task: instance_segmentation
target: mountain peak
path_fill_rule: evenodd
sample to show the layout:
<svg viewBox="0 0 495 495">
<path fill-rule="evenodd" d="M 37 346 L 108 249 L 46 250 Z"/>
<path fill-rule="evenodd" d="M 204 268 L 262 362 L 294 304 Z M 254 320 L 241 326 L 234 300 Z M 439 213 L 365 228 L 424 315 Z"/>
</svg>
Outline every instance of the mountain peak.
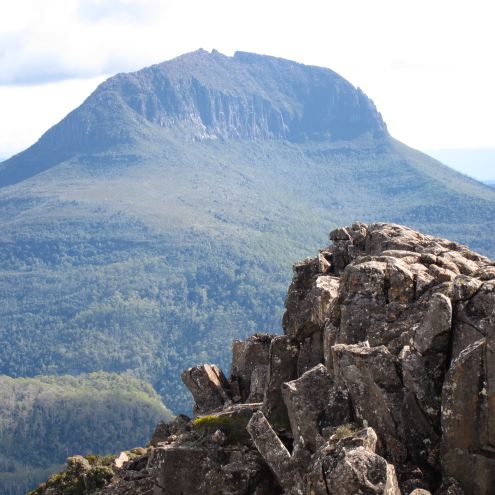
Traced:
<svg viewBox="0 0 495 495">
<path fill-rule="evenodd" d="M 93 111 L 110 120 L 121 118 L 128 122 L 129 118 L 144 118 L 145 122 L 163 128 L 179 127 L 195 138 L 251 139 L 256 138 L 279 138 L 295 141 L 311 139 L 351 139 L 367 132 L 380 136 L 387 135 L 386 126 L 371 100 L 346 80 L 329 69 L 302 64 L 281 58 L 238 51 L 231 58 L 215 50 L 198 49 L 175 58 L 131 73 L 121 73 L 103 82 L 75 113 L 87 112 L 89 104 L 97 106 Z"/>
<path fill-rule="evenodd" d="M 152 124 L 164 127 L 179 125 L 198 138 L 248 139 L 259 138 L 280 138 L 295 141 L 310 139 L 352 139 L 366 132 L 381 136 L 386 134 L 386 127 L 374 104 L 358 89 L 331 70 L 318 67 L 308 66 L 285 59 L 245 52 L 236 52 L 233 57 L 228 57 L 215 50 L 211 52 L 200 49 L 174 59 L 131 74 L 118 76 L 119 89 L 127 104 Z"/>
<path fill-rule="evenodd" d="M 225 140 L 281 139 L 294 142 L 313 140 L 337 141 L 354 139 L 365 134 L 380 138 L 388 136 L 386 125 L 372 101 L 359 89 L 331 70 L 313 66 L 308 66 L 280 58 L 237 51 L 233 57 L 226 56 L 216 50 L 208 51 L 200 49 L 165 62 L 148 67 L 132 73 L 121 73 L 106 80 L 76 109 L 43 135 L 37 143 L 27 150 L 0 165 L 0 184 L 5 185 L 16 183 L 77 155 L 98 152 L 117 146 L 149 141 L 150 135 L 161 137 L 173 132 L 188 140 L 220 139 Z M 24 163 L 21 168 L 16 165 L 19 160 Z"/>
</svg>

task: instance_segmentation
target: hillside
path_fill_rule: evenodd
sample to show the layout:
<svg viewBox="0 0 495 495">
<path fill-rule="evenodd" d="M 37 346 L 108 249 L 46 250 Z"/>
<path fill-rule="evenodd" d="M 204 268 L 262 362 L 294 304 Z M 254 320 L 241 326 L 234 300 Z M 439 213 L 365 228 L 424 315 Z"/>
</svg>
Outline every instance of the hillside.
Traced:
<svg viewBox="0 0 495 495">
<path fill-rule="evenodd" d="M 120 74 L 107 80 L 82 104 L 25 151 L 0 164 L 0 373 L 13 377 L 88 373 L 98 371 L 129 373 L 151 383 L 174 413 L 189 410 L 190 400 L 178 377 L 183 368 L 207 360 L 228 367 L 230 341 L 260 330 L 279 332 L 285 288 L 291 276 L 291 260 L 303 258 L 324 242 L 328 227 L 359 220 L 399 222 L 460 241 L 485 254 L 495 255 L 495 191 L 392 139 L 375 105 L 364 94 L 332 71 L 271 57 L 242 53 L 227 57 L 215 52 L 198 51 L 131 74 Z"/>
<path fill-rule="evenodd" d="M 159 397 L 150 386 L 132 377 L 107 373 L 94 373 L 75 376 L 44 376 L 12 379 L 6 376 L 0 376 L 0 494 L 24 495 L 27 490 L 60 467 L 70 452 L 80 452 L 86 455 L 96 453 L 104 454 L 131 448 L 146 443 L 158 420 L 170 420 L 173 416 L 163 405 Z"/>
</svg>

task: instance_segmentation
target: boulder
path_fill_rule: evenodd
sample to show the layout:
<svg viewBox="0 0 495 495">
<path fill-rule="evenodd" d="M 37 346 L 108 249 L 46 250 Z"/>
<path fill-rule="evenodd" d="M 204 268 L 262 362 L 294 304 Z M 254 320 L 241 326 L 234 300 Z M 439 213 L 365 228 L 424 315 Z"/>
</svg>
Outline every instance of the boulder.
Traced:
<svg viewBox="0 0 495 495">
<path fill-rule="evenodd" d="M 213 443 L 203 446 L 197 444 L 181 445 L 166 445 L 155 448 L 148 466 L 155 474 L 153 481 L 153 495 L 175 495 L 194 494 L 211 495 L 226 494 L 251 495 L 253 486 L 264 484 L 270 475 L 257 451 L 251 450 L 226 448 Z"/>
<path fill-rule="evenodd" d="M 462 289 L 465 299 L 458 302 L 456 309 L 452 358 L 454 359 L 467 347 L 481 338 L 488 336 L 495 333 L 494 319 L 495 315 L 495 281 L 489 281 L 477 284 L 471 283 L 469 285 L 465 282 L 461 285 L 459 279 L 455 285 L 457 289 L 457 296 Z"/>
<path fill-rule="evenodd" d="M 338 293 L 339 279 L 333 276 L 320 274 L 320 265 L 317 257 L 294 265 L 294 277 L 289 289 L 287 298 L 285 302 L 286 311 L 283 318 L 284 333 L 292 338 L 302 340 L 317 331 L 322 331 L 325 321 L 331 310 Z"/>
<path fill-rule="evenodd" d="M 197 412 L 202 414 L 221 409 L 225 403 L 230 401 L 230 397 L 227 380 L 222 371 L 215 365 L 206 364 L 189 368 L 182 373 L 181 378 L 192 394 L 197 407 Z"/>
<path fill-rule="evenodd" d="M 287 495 L 293 494 L 298 495 L 302 495 L 302 477 L 298 468 L 292 460 L 289 452 L 279 438 L 262 412 L 258 410 L 252 417 L 247 426 L 247 429 L 256 447 L 284 490 Z"/>
<path fill-rule="evenodd" d="M 319 419 L 330 405 L 330 395 L 333 388 L 333 382 L 325 366 L 321 364 L 302 374 L 300 378 L 283 384 L 282 389 L 283 398 L 287 409 L 294 441 L 294 448 L 304 448 L 314 453 L 323 440 L 319 426 Z M 318 393 L 314 393 L 317 389 Z"/>
<path fill-rule="evenodd" d="M 404 314 L 408 308 L 408 303 L 414 296 L 414 285 L 412 281 L 413 276 L 402 262 L 388 257 L 362 257 L 347 266 L 341 278 L 338 303 L 333 312 L 332 324 L 338 328 L 336 339 L 336 343 L 354 344 L 368 340 L 372 346 L 385 345 L 392 348 L 401 349 L 406 338 L 402 335 L 411 332 L 411 320 L 419 316 L 413 314 L 413 318 L 409 318 L 409 314 L 404 318 Z"/>
<path fill-rule="evenodd" d="M 245 341 L 234 340 L 232 347 L 231 381 L 237 381 L 240 395 L 240 401 L 246 402 L 251 393 L 251 384 L 253 372 L 259 373 L 258 371 L 260 367 L 267 367 L 269 360 L 269 352 L 270 346 L 273 336 L 265 334 L 255 334 Z M 255 378 L 259 381 L 259 375 Z M 256 386 L 253 392 L 256 394 Z M 258 389 L 260 384 L 257 384 Z"/>
<path fill-rule="evenodd" d="M 405 346 L 399 356 L 402 373 L 403 384 L 408 391 L 413 394 L 419 406 L 424 414 L 428 417 L 430 422 L 438 428 L 440 427 L 440 416 L 441 398 L 440 394 L 436 389 L 435 383 L 431 375 L 427 369 L 427 364 L 429 364 L 417 350 L 409 346 Z"/>
<path fill-rule="evenodd" d="M 400 439 L 401 408 L 403 400 L 403 386 L 397 371 L 394 358 L 385 346 L 371 347 L 365 344 L 356 344 L 352 345 L 338 344 L 333 347 L 334 361 L 336 368 L 336 379 L 342 380 L 349 392 L 356 418 L 362 423 L 374 428 L 384 445 L 388 458 L 395 462 L 401 462 L 405 459 L 406 453 L 405 448 Z"/>
<path fill-rule="evenodd" d="M 265 391 L 263 405 L 263 412 L 275 429 L 282 430 L 289 428 L 289 420 L 286 407 L 283 401 L 281 388 L 283 383 L 297 378 L 297 369 L 299 349 L 299 343 L 288 336 L 280 336 L 274 338 L 271 343 L 269 357 L 268 380 Z"/>
<path fill-rule="evenodd" d="M 466 495 L 460 486 L 458 481 L 455 478 L 451 477 L 444 480 L 441 485 L 439 489 L 435 493 L 435 495 Z"/>
<path fill-rule="evenodd" d="M 367 494 L 400 495 L 399 488 L 394 467 L 383 458 L 375 453 L 376 443 L 376 435 L 370 427 L 352 434 L 348 437 L 339 440 L 336 435 L 319 450 L 315 456 L 311 472 L 308 476 L 309 487 L 307 493 L 318 495 L 338 494 L 343 495 L 363 495 Z"/>
<path fill-rule="evenodd" d="M 247 404 L 232 404 L 221 411 L 202 416 L 198 416 L 192 421 L 191 426 L 192 431 L 196 433 L 202 433 L 214 436 L 219 429 L 223 433 L 225 442 L 230 445 L 243 444 L 249 439 L 246 430 L 247 425 L 254 413 L 261 409 L 262 403 Z"/>
<path fill-rule="evenodd" d="M 339 328 L 332 323 L 332 321 L 328 320 L 325 325 L 323 333 L 323 351 L 324 363 L 329 373 L 333 377 L 334 373 L 333 354 L 332 348 L 336 343 L 338 335 Z"/>
<path fill-rule="evenodd" d="M 439 352 L 446 355 L 450 338 L 452 323 L 452 305 L 450 299 L 441 293 L 434 293 L 430 299 L 427 312 L 420 326 L 416 331 L 413 338 L 413 346 L 419 353 L 424 354 L 427 352 Z"/>
<path fill-rule="evenodd" d="M 442 395 L 442 467 L 445 477 L 454 477 L 458 480 L 466 495 L 486 495 L 494 493 L 495 482 L 495 349 L 491 341 L 484 338 L 472 344 L 462 351 L 452 364 L 446 375 Z"/>
<path fill-rule="evenodd" d="M 187 415 L 180 414 L 171 421 L 167 423 L 161 421 L 156 427 L 150 441 L 150 446 L 157 446 L 159 443 L 168 441 L 170 437 L 174 437 L 189 430 L 190 428 L 190 419 Z"/>
<path fill-rule="evenodd" d="M 324 362 L 324 346 L 323 337 L 324 331 L 320 330 L 315 332 L 309 337 L 305 338 L 301 343 L 298 357 L 297 374 L 299 377 L 304 373 L 318 364 Z"/>
<path fill-rule="evenodd" d="M 246 400 L 247 403 L 255 403 L 263 401 L 269 374 L 269 365 L 258 365 L 253 371 L 251 375 L 249 394 Z"/>
</svg>

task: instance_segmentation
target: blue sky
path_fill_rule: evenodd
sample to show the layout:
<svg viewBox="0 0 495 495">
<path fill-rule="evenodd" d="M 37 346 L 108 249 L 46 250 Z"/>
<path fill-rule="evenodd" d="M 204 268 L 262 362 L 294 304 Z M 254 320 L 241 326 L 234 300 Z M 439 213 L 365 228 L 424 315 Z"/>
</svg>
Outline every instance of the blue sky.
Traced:
<svg viewBox="0 0 495 495">
<path fill-rule="evenodd" d="M 492 51 L 495 44 L 495 31 L 492 27 L 495 10 L 492 0 L 428 0 L 339 0 L 286 1 L 236 0 L 22 0 L 10 1 L 0 0 L 0 156 L 9 156 L 24 149 L 84 99 L 105 78 L 117 72 L 135 70 L 199 48 L 216 49 L 228 55 L 240 50 L 264 53 L 331 68 L 365 91 L 376 103 L 394 137 L 422 150 L 453 148 L 495 148 L 493 117 L 495 113 L 495 68 Z M 494 177 L 492 172 L 488 164 L 482 171 Z"/>
</svg>

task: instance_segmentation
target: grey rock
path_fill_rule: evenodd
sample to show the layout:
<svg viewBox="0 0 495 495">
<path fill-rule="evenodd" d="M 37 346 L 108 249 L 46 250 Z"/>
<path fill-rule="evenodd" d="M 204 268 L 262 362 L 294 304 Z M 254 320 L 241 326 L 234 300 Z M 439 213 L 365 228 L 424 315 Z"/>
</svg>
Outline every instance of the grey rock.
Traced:
<svg viewBox="0 0 495 495">
<path fill-rule="evenodd" d="M 364 495 L 370 493 L 388 495 L 400 495 L 400 492 L 397 481 L 394 466 L 387 463 L 385 459 L 362 448 L 360 448 L 345 452 L 344 458 L 328 464 L 324 466 L 326 479 L 330 493 L 338 493 L 341 495 Z"/>
<path fill-rule="evenodd" d="M 282 388 L 283 398 L 287 407 L 292 433 L 294 438 L 295 448 L 304 448 L 314 453 L 323 441 L 318 423 L 319 419 L 330 405 L 330 395 L 333 388 L 333 382 L 325 366 L 321 364 L 302 374 L 300 378 L 283 384 Z M 314 393 L 317 389 L 318 393 Z"/>
<path fill-rule="evenodd" d="M 214 436 L 218 429 L 225 435 L 225 441 L 232 445 L 239 444 L 244 444 L 248 439 L 246 427 L 254 413 L 262 409 L 262 403 L 232 404 L 220 411 L 197 417 L 192 423 L 192 432 L 202 434 Z"/>
<path fill-rule="evenodd" d="M 154 486 L 152 495 L 172 495 L 195 494 L 217 495 L 221 493 L 226 494 L 252 495 L 252 486 L 261 482 L 263 477 L 269 475 L 258 453 L 252 450 L 234 449 L 211 445 L 201 446 L 197 444 L 184 445 L 173 445 L 159 446 L 154 450 L 148 466 L 155 473 L 153 479 Z"/>
<path fill-rule="evenodd" d="M 409 459 L 417 465 L 424 467 L 431 467 L 436 473 L 439 469 L 440 465 L 439 450 L 440 438 L 426 413 L 421 408 L 416 398 L 412 392 L 406 392 L 401 411 L 402 426 L 401 437 L 402 442 L 406 447 L 409 455 Z"/>
<path fill-rule="evenodd" d="M 435 493 L 435 495 L 466 495 L 460 486 L 458 481 L 455 478 L 451 477 L 443 481 L 443 482 L 439 489 Z"/>
<path fill-rule="evenodd" d="M 331 267 L 331 263 L 329 259 L 330 257 L 328 253 L 324 251 L 320 251 L 318 255 L 318 272 L 322 274 L 326 274 L 330 273 Z"/>
<path fill-rule="evenodd" d="M 413 393 L 418 403 L 424 414 L 428 417 L 432 424 L 439 425 L 440 417 L 441 398 L 435 387 L 435 384 L 426 367 L 426 363 L 419 352 L 409 346 L 405 346 L 399 356 L 401 365 L 403 382 L 405 387 L 409 392 Z"/>
<path fill-rule="evenodd" d="M 413 274 L 402 260 L 395 260 L 391 259 L 387 264 L 386 272 L 387 288 L 387 300 L 390 302 L 394 302 L 407 304 L 413 301 L 415 296 L 414 278 Z"/>
<path fill-rule="evenodd" d="M 490 281 L 495 280 L 495 266 L 482 266 L 478 268 L 478 269 L 475 276 L 480 280 L 485 281 Z"/>
<path fill-rule="evenodd" d="M 365 250 L 367 254 L 376 255 L 388 250 L 413 251 L 417 251 L 419 247 L 425 247 L 431 244 L 431 237 L 425 235 L 403 226 L 391 224 L 376 223 L 368 226 L 368 233 L 366 239 L 366 246 Z"/>
<path fill-rule="evenodd" d="M 67 468 L 75 473 L 80 474 L 84 473 L 90 470 L 90 464 L 87 459 L 80 455 L 77 455 L 66 458 L 66 462 Z"/>
<path fill-rule="evenodd" d="M 452 324 L 452 305 L 450 299 L 441 293 L 434 293 L 429 302 L 428 310 L 422 323 L 415 333 L 413 343 L 414 347 L 422 354 L 429 352 L 446 352 L 448 345 Z"/>
<path fill-rule="evenodd" d="M 258 365 L 252 372 L 250 384 L 250 392 L 248 397 L 246 401 L 248 403 L 263 402 L 267 383 L 269 375 L 269 365 Z"/>
<path fill-rule="evenodd" d="M 241 401 L 246 401 L 251 393 L 251 382 L 253 373 L 261 366 L 268 366 L 270 345 L 273 336 L 264 334 L 256 334 L 245 341 L 234 340 L 232 347 L 232 355 L 231 380 L 238 382 Z M 255 386 L 254 395 L 257 392 Z M 259 380 L 259 375 L 255 378 Z"/>
<path fill-rule="evenodd" d="M 323 351 L 324 363 L 331 376 L 333 377 L 334 373 L 333 355 L 332 348 L 336 343 L 338 335 L 339 328 L 334 325 L 329 319 L 324 327 L 323 336 Z"/>
<path fill-rule="evenodd" d="M 188 416 L 180 414 L 181 415 L 176 416 L 172 421 L 167 423 L 163 422 L 158 423 L 155 429 L 150 441 L 150 445 L 157 446 L 159 443 L 167 441 L 171 436 L 176 436 L 185 432 L 190 429 L 190 419 Z"/>
<path fill-rule="evenodd" d="M 215 444 L 220 445 L 224 445 L 227 441 L 227 435 L 224 433 L 219 429 L 217 429 L 212 435 L 211 439 Z"/>
<path fill-rule="evenodd" d="M 268 465 L 287 494 L 293 494 L 297 495 L 302 494 L 302 481 L 301 474 L 292 461 L 290 453 L 281 441 L 262 412 L 260 411 L 254 414 L 246 427 L 256 447 L 265 461 Z"/>
<path fill-rule="evenodd" d="M 345 439 L 337 440 L 333 437 L 328 443 L 319 450 L 315 457 L 312 469 L 308 477 L 310 486 L 308 492 L 317 495 L 337 494 L 342 495 L 363 495 L 367 494 L 400 495 L 399 488 L 394 467 L 386 462 L 386 460 L 375 453 L 376 435 L 370 427 Z"/>
<path fill-rule="evenodd" d="M 401 462 L 405 460 L 406 453 L 404 445 L 400 441 L 401 435 L 400 429 L 401 415 L 400 411 L 403 400 L 403 387 L 395 366 L 394 358 L 384 346 L 370 348 L 364 344 L 347 345 L 343 344 L 338 344 L 333 347 L 334 359 L 337 369 L 336 375 L 343 380 L 349 392 L 356 416 L 362 423 L 370 426 L 375 429 L 380 439 L 384 444 L 388 457 L 395 462 Z"/>
<path fill-rule="evenodd" d="M 452 357 L 454 359 L 459 355 L 461 351 L 471 344 L 484 337 L 489 337 L 495 333 L 495 322 L 494 318 L 495 298 L 495 282 L 486 281 L 480 284 L 468 299 L 464 301 L 459 301 L 456 308 Z"/>
<path fill-rule="evenodd" d="M 189 368 L 182 373 L 181 378 L 192 394 L 196 403 L 199 413 L 204 413 L 217 410 L 222 408 L 224 404 L 230 400 L 227 380 L 222 371 L 215 365 L 206 364 Z"/>
<path fill-rule="evenodd" d="M 263 406 L 263 412 L 277 430 L 287 429 L 289 426 L 289 421 L 286 407 L 283 401 L 281 388 L 283 383 L 297 378 L 297 371 L 299 348 L 299 343 L 288 336 L 280 336 L 273 339 L 271 344 L 269 357 L 268 380 L 265 392 Z"/>
<path fill-rule="evenodd" d="M 459 275 L 454 281 L 454 301 L 465 301 L 471 298 L 478 292 L 482 285 L 482 281 L 476 278 L 464 275 Z"/>
<path fill-rule="evenodd" d="M 330 232 L 329 237 L 330 241 L 351 241 L 351 237 L 349 234 L 348 230 L 344 227 L 340 228 L 338 228 Z"/>
<path fill-rule="evenodd" d="M 297 375 L 300 376 L 307 371 L 317 365 L 324 362 L 324 347 L 323 336 L 324 330 L 319 330 L 321 331 L 314 332 L 311 336 L 306 338 L 301 342 L 298 358 Z"/>
<path fill-rule="evenodd" d="M 472 344 L 462 351 L 453 363 L 446 376 L 442 396 L 442 468 L 446 477 L 454 477 L 458 480 L 466 495 L 487 495 L 492 493 L 495 486 L 495 460 L 492 455 L 495 450 L 495 350 L 485 338 Z"/>
<path fill-rule="evenodd" d="M 350 344 L 369 341 L 372 346 L 386 345 L 394 354 L 398 354 L 411 337 L 415 324 L 421 320 L 424 309 L 422 303 L 414 303 L 415 294 L 414 273 L 408 269 L 405 262 L 388 257 L 375 257 L 363 256 L 347 266 L 341 278 L 338 301 L 332 313 L 331 323 L 338 328 L 335 342 Z"/>
<path fill-rule="evenodd" d="M 304 264 L 296 265 L 294 269 L 294 278 L 288 292 L 287 298 L 285 303 L 286 311 L 283 318 L 284 333 L 293 338 L 301 339 L 311 336 L 312 333 L 323 330 L 326 318 L 329 316 L 338 293 L 339 279 L 330 275 L 320 275 L 318 260 L 313 258 Z"/>
</svg>

